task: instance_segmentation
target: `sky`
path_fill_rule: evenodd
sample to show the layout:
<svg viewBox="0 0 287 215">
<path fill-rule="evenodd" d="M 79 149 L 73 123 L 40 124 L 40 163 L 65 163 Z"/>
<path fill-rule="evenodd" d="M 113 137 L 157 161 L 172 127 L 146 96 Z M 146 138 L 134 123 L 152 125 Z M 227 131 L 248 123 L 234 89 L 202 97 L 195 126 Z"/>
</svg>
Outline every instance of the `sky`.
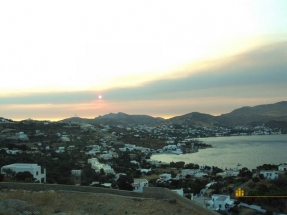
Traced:
<svg viewBox="0 0 287 215">
<path fill-rule="evenodd" d="M 169 118 L 193 112 L 207 113 L 213 115 L 220 115 L 241 107 L 274 103 L 287 100 L 287 1 L 283 0 L 186 1 L 149 0 L 141 1 L 75 1 L 71 0 L 29 1 L 0 1 L 0 117 L 18 120 L 30 118 L 41 120 L 58 120 L 75 116 L 86 118 L 91 118 L 110 113 L 145 114 L 157 117 Z"/>
</svg>

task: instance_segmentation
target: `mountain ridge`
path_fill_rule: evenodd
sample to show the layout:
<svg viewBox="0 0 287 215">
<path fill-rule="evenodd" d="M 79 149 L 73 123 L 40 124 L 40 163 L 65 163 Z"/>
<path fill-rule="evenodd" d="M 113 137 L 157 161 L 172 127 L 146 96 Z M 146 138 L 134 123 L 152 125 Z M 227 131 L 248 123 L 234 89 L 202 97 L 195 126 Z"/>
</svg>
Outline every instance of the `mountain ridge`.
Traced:
<svg viewBox="0 0 287 215">
<path fill-rule="evenodd" d="M 136 114 L 130 115 L 122 112 L 105 114 L 106 115 L 95 117 L 94 119 L 90 119 L 75 117 L 59 120 L 62 122 L 84 122 L 94 124 L 122 125 L 150 124 L 172 123 L 179 124 L 183 123 L 195 126 L 220 125 L 239 125 L 250 124 L 255 123 L 260 124 L 266 123 L 270 121 L 287 121 L 287 101 L 283 101 L 272 104 L 264 104 L 251 107 L 249 106 L 244 106 L 240 108 L 235 109 L 229 113 L 223 114 L 219 116 L 214 116 L 209 114 L 197 112 L 191 112 L 180 116 L 176 116 L 168 119 L 164 119 L 160 117 L 153 117 L 148 115 L 140 114 Z"/>
</svg>

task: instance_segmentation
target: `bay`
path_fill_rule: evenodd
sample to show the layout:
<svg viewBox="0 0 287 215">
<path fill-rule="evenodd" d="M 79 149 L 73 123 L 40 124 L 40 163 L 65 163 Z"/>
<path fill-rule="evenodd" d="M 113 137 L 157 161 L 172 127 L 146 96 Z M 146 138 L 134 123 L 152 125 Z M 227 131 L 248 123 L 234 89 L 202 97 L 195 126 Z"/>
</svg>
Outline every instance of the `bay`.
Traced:
<svg viewBox="0 0 287 215">
<path fill-rule="evenodd" d="M 278 164 L 287 162 L 287 135 L 284 134 L 280 135 L 265 135 L 243 136 L 222 137 L 200 138 L 197 139 L 213 146 L 213 148 L 201 149 L 196 153 L 184 154 L 179 155 L 171 154 L 158 154 L 152 155 L 151 159 L 169 163 L 172 162 L 184 161 L 186 163 L 194 163 L 202 165 L 216 166 L 220 168 L 235 168 L 239 162 L 242 166 L 240 167 L 246 167 L 250 169 L 253 169 L 260 165 L 267 164 Z"/>
</svg>

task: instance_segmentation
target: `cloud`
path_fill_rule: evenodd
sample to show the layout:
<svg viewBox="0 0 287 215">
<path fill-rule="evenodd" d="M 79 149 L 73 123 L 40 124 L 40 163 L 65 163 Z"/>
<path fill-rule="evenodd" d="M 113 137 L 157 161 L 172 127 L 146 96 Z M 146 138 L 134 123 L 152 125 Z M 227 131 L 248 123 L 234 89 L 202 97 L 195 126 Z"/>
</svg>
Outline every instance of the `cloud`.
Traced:
<svg viewBox="0 0 287 215">
<path fill-rule="evenodd" d="M 217 91 L 218 95 L 227 95 L 226 88 L 228 86 L 231 90 L 228 95 L 232 96 L 233 88 L 239 86 L 253 86 L 254 90 L 256 90 L 256 86 L 271 84 L 280 88 L 278 94 L 282 90 L 286 92 L 285 85 L 287 82 L 287 60 L 287 50 L 286 52 L 287 42 L 283 43 L 275 44 L 259 48 L 253 51 L 230 57 L 226 59 L 222 59 L 215 68 L 210 67 L 209 69 L 194 71 L 193 68 L 186 68 L 186 74 L 190 71 L 191 75 L 181 78 L 159 80 L 147 83 L 143 86 L 131 88 L 126 88 L 108 91 L 104 94 L 108 99 L 120 101 L 122 100 L 159 99 L 169 98 L 172 96 L 179 96 L 183 98 L 187 96 L 187 92 L 191 93 L 195 91 L 206 90 L 211 90 L 221 88 L 225 90 L 221 92 Z M 265 92 L 261 91 L 263 97 L 267 90 Z"/>
<path fill-rule="evenodd" d="M 178 115 L 194 111 L 218 114 L 230 111 L 242 105 L 253 105 L 287 100 L 287 90 L 286 86 L 287 80 L 287 48 L 287 42 L 282 42 L 263 46 L 248 52 L 211 62 L 207 61 L 201 69 L 188 66 L 182 67 L 176 75 L 178 78 L 165 78 L 148 82 L 136 87 L 116 88 L 111 88 L 101 92 L 103 96 L 103 100 L 99 102 L 98 98 L 99 92 L 91 91 L 62 92 L 52 93 L 34 93 L 20 94 L 16 96 L 6 97 L 0 97 L 1 109 L 7 111 L 10 107 L 13 114 L 17 114 L 16 110 L 22 108 L 21 114 L 27 113 L 38 108 L 37 114 L 40 115 L 46 108 L 50 116 L 58 110 L 58 116 L 70 116 L 76 113 L 86 116 L 92 117 L 109 112 L 125 111 L 132 114 L 148 114 L 156 116 L 164 116 L 169 117 L 173 115 Z M 40 109 L 36 104 L 41 105 Z"/>
</svg>

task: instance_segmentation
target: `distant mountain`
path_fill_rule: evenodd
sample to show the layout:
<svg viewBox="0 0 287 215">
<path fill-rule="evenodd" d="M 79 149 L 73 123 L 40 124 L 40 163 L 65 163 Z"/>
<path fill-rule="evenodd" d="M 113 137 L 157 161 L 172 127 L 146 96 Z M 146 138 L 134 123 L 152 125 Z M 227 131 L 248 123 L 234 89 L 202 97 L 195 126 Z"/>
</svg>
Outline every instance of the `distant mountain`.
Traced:
<svg viewBox="0 0 287 215">
<path fill-rule="evenodd" d="M 131 115 L 120 112 L 116 114 L 115 113 L 111 113 L 101 116 L 96 117 L 93 119 L 85 119 L 77 117 L 74 117 L 62 120 L 62 122 L 82 122 L 94 124 L 116 125 L 129 125 L 148 124 L 154 124 L 159 123 L 164 121 L 165 119 L 158 117 L 153 117 L 146 115 Z"/>
<path fill-rule="evenodd" d="M 147 115 L 130 115 L 120 112 L 116 114 L 113 113 L 107 114 L 103 116 L 96 117 L 93 121 L 97 124 L 120 125 L 118 124 L 124 125 L 128 125 L 147 124 L 153 124 L 158 123 L 164 121 L 164 119 L 159 117 L 155 118 Z"/>
<path fill-rule="evenodd" d="M 216 119 L 216 117 L 208 114 L 205 114 L 197 112 L 193 112 L 181 116 L 177 116 L 169 119 L 166 121 L 167 123 L 176 124 L 185 124 L 194 126 L 199 127 L 208 126 L 212 124 L 210 123 L 217 123 L 215 119 Z"/>
<path fill-rule="evenodd" d="M 61 120 L 59 121 L 62 122 L 66 123 L 73 122 L 88 123 L 90 123 L 94 120 L 92 119 L 83 118 L 77 117 L 72 117 L 70 118 L 69 118 Z"/>
<path fill-rule="evenodd" d="M 272 121 L 287 121 L 287 101 L 283 101 L 274 104 L 260 105 L 252 107 L 243 107 L 235 110 L 229 113 L 218 116 L 212 116 L 212 115 L 194 112 L 180 116 L 174 117 L 165 122 L 171 123 L 178 124 L 184 123 L 189 125 L 198 126 L 205 126 L 209 127 L 213 125 L 256 125 L 260 125 L 267 122 Z"/>
<path fill-rule="evenodd" d="M 273 104 L 260 105 L 252 107 L 243 107 L 235 110 L 230 113 L 226 114 L 222 114 L 222 115 L 218 117 L 218 121 L 223 124 L 240 124 L 265 123 L 272 120 L 287 121 L 287 101 L 284 101 Z"/>
<path fill-rule="evenodd" d="M 76 117 L 74 117 L 62 120 L 62 122 L 82 122 L 94 124 L 121 125 L 127 125 L 150 124 L 161 124 L 165 123 L 172 124 L 185 124 L 194 126 L 198 127 L 202 127 L 238 125 L 249 125 L 254 126 L 259 125 L 270 122 L 269 124 L 275 125 L 279 123 L 279 125 L 285 125 L 284 121 L 287 122 L 287 101 L 284 101 L 273 104 L 260 105 L 252 107 L 243 107 L 236 109 L 229 113 L 218 116 L 214 116 L 207 114 L 196 112 L 189 113 L 181 116 L 177 116 L 166 120 L 162 118 L 158 117 L 157 118 L 146 115 L 131 115 L 120 112 L 116 114 L 115 113 L 111 113 L 101 116 L 96 117 L 93 119 L 87 119 Z"/>
</svg>

